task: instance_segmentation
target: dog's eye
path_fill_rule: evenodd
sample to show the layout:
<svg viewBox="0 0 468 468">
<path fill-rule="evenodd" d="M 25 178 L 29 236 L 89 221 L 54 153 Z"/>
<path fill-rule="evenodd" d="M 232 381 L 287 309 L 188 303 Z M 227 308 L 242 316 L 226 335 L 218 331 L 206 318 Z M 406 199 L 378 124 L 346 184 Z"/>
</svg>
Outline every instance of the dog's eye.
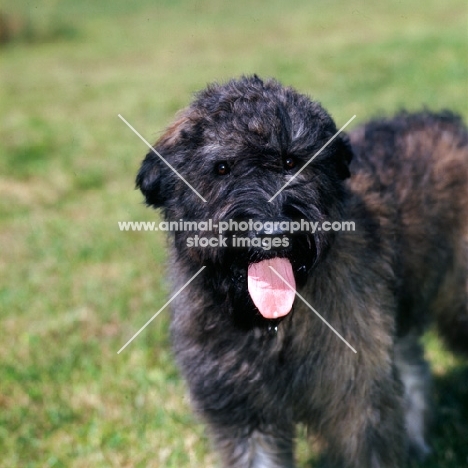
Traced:
<svg viewBox="0 0 468 468">
<path fill-rule="evenodd" d="M 296 166 L 296 162 L 295 158 L 289 156 L 284 159 L 284 165 L 286 169 L 292 169 Z"/>
<path fill-rule="evenodd" d="M 220 162 L 216 164 L 215 170 L 218 175 L 225 175 L 229 174 L 230 170 L 229 165 L 225 162 Z"/>
</svg>

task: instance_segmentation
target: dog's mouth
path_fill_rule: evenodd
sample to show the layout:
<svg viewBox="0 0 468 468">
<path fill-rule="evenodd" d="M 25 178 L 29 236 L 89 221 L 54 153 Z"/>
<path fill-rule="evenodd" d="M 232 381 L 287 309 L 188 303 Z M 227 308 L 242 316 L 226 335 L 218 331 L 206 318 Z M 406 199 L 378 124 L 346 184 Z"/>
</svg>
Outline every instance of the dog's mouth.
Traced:
<svg viewBox="0 0 468 468">
<path fill-rule="evenodd" d="M 259 317 L 269 321 L 285 317 L 292 311 L 297 290 L 301 289 L 306 283 L 310 273 L 318 258 L 318 248 L 313 236 L 307 235 L 292 236 L 289 248 L 273 249 L 267 252 L 257 249 L 249 249 L 242 253 L 237 251 L 230 268 L 230 274 L 233 286 L 237 296 L 242 300 L 248 291 L 249 300 L 241 309 L 245 311 L 254 307 Z"/>
<path fill-rule="evenodd" d="M 296 283 L 292 265 L 288 258 L 276 257 L 250 264 L 248 268 L 248 291 L 253 302 L 263 317 L 267 319 L 274 319 L 285 316 L 291 311 L 295 297 Z"/>
</svg>

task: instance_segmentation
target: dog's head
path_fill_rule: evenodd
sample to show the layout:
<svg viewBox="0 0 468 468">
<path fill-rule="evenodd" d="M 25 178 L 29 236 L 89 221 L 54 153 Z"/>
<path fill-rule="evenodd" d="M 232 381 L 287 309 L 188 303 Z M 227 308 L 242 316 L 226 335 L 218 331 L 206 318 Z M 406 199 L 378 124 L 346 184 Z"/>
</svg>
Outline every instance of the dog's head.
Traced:
<svg viewBox="0 0 468 468">
<path fill-rule="evenodd" d="M 333 233 L 324 231 L 291 233 L 287 223 L 305 221 L 316 223 L 341 220 L 344 191 L 343 180 L 348 177 L 352 152 L 346 136 L 341 134 L 332 139 L 337 129 L 332 119 L 319 104 L 273 80 L 264 81 L 255 76 L 231 81 L 223 85 L 212 85 L 197 95 L 191 105 L 181 112 L 147 155 L 137 176 L 136 183 L 145 196 L 147 204 L 162 209 L 166 221 L 211 221 L 212 231 L 178 231 L 173 233 L 177 253 L 182 260 L 213 268 L 221 283 L 231 281 L 230 291 L 244 298 L 248 286 L 251 298 L 266 319 L 287 314 L 295 297 L 271 269 L 277 271 L 293 288 L 304 283 L 312 267 L 324 255 L 332 241 Z M 201 237 L 216 239 L 201 246 Z M 241 229 L 235 224 L 243 221 L 245 229 Z M 269 295 L 262 292 L 265 287 L 270 291 Z M 236 242 L 241 237 L 250 241 Z"/>
</svg>

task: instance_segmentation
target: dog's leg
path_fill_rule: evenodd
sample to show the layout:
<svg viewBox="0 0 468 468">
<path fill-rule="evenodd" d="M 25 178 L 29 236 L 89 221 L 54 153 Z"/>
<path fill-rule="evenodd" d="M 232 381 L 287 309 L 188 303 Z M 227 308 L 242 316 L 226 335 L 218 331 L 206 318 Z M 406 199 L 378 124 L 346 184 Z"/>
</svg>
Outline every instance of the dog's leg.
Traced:
<svg viewBox="0 0 468 468">
<path fill-rule="evenodd" d="M 403 406 L 403 388 L 396 375 L 380 379 L 369 387 L 365 380 L 359 379 L 354 390 L 349 391 L 340 401 L 335 400 L 333 406 L 328 409 L 324 408 L 325 412 L 321 422 L 320 431 L 327 444 L 324 460 L 326 468 L 403 468 L 407 455 L 407 450 Z"/>
<path fill-rule="evenodd" d="M 426 444 L 425 437 L 430 416 L 429 394 L 430 388 L 430 372 L 429 367 L 423 356 L 423 351 L 416 336 L 409 335 L 398 340 L 396 346 L 395 352 L 396 364 L 398 370 L 404 387 L 406 429 L 409 441 L 409 445 L 410 455 L 420 460 L 424 459 L 430 452 L 430 447 Z"/>
<path fill-rule="evenodd" d="M 224 468 L 295 468 L 293 453 L 293 434 L 285 434 L 283 430 L 277 434 L 270 431 L 262 432 L 258 430 L 254 430 L 250 435 L 245 434 L 239 434 L 235 429 L 229 430 L 216 428 L 212 428 L 216 447 L 221 455 Z"/>
<path fill-rule="evenodd" d="M 435 317 L 439 332 L 444 339 L 445 344 L 454 352 L 468 357 L 468 220 L 467 222 L 466 231 L 459 247 L 455 250 L 454 259 L 454 264 L 451 271 L 446 274 L 435 301 L 431 304 L 433 313 Z"/>
</svg>

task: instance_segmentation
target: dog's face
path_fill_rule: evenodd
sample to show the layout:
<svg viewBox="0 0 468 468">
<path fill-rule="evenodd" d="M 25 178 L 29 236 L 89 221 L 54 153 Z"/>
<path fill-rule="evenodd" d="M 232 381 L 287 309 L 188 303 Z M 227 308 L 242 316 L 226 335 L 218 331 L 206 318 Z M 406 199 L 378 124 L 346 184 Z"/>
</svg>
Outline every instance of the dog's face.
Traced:
<svg viewBox="0 0 468 468">
<path fill-rule="evenodd" d="M 165 219 L 169 221 L 211 221 L 215 226 L 226 220 L 263 222 L 264 226 L 236 232 L 231 226 L 221 234 L 227 239 L 225 246 L 196 246 L 189 238 L 215 236 L 220 232 L 173 232 L 176 251 L 183 261 L 214 268 L 219 279 L 218 291 L 224 283 L 229 292 L 248 302 L 245 307 L 253 308 L 247 290 L 265 319 L 271 319 L 288 313 L 288 303 L 279 304 L 279 297 L 288 296 L 279 290 L 276 296 L 271 291 L 281 287 L 271 278 L 267 280 L 268 267 L 278 268 L 293 286 L 304 284 L 311 268 L 323 256 L 331 242 L 331 232 L 303 232 L 292 234 L 283 230 L 281 222 L 296 220 L 318 222 L 341 219 L 343 180 L 349 176 L 348 166 L 352 155 L 347 139 L 341 135 L 336 138 L 284 188 L 286 183 L 327 143 L 337 130 L 333 121 L 320 105 L 274 81 L 264 82 L 255 76 L 231 81 L 224 85 L 213 85 L 197 95 L 193 103 L 181 113 L 155 145 L 157 152 L 171 165 L 172 169 L 152 151 L 146 156 L 136 180 L 149 205 L 162 208 Z M 244 248 L 232 244 L 239 235 L 255 241 Z M 263 295 L 256 287 L 269 280 L 270 297 Z M 181 179 L 179 174 L 207 201 L 205 202 Z M 274 301 L 281 311 L 267 304 L 259 305 Z"/>
</svg>

